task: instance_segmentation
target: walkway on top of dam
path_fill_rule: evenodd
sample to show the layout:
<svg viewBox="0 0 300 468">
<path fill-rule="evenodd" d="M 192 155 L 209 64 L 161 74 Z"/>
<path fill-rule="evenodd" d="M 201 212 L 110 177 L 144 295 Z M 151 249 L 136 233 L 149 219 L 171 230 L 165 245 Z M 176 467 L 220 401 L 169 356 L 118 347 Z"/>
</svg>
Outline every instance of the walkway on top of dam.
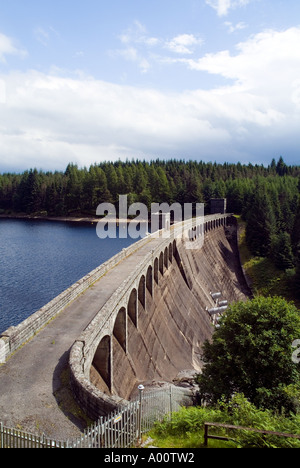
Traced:
<svg viewBox="0 0 300 468">
<path fill-rule="evenodd" d="M 7 426 L 36 434 L 44 434 L 48 437 L 62 441 L 71 440 L 78 437 L 88 423 L 82 417 L 75 403 L 69 387 L 69 357 L 72 346 L 102 308 L 119 289 L 123 291 L 124 283 L 133 272 L 138 271 L 138 265 L 144 264 L 146 257 L 153 256 L 155 251 L 159 251 L 163 243 L 161 237 L 148 236 L 132 247 L 123 251 L 98 280 L 79 295 L 55 317 L 26 343 L 9 357 L 6 363 L 0 366 L 0 422 Z M 207 217 L 203 222 L 207 224 L 216 225 L 215 220 L 220 217 L 231 218 L 229 214 Z M 171 232 L 177 230 L 173 225 Z M 167 241 L 173 242 L 172 236 Z"/>
<path fill-rule="evenodd" d="M 64 382 L 68 366 L 68 360 L 70 349 L 74 342 L 114 292 L 122 283 L 127 276 L 146 255 L 161 242 L 161 239 L 148 239 L 138 250 L 124 259 L 97 282 L 89 288 L 24 346 L 12 355 L 5 364 L 0 367 L 0 421 L 10 427 L 17 427 L 28 432 L 42 434 L 60 440 L 75 439 L 85 427 L 86 422 L 75 416 L 76 412 L 75 403 L 72 407 L 73 396 L 67 395 L 69 391 Z M 70 407 L 65 403 L 71 401 Z"/>
</svg>

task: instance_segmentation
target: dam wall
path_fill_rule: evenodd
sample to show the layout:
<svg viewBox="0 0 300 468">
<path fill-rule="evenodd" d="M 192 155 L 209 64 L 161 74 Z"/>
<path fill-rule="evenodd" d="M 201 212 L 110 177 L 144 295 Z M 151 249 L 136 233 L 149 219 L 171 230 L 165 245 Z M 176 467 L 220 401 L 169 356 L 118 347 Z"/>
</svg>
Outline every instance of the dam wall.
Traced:
<svg viewBox="0 0 300 468">
<path fill-rule="evenodd" d="M 247 299 L 250 294 L 240 264 L 236 239 L 237 231 L 235 218 L 230 215 L 217 214 L 187 223 L 184 228 L 185 235 L 181 235 L 182 226 L 175 225 L 171 231 L 171 236 L 164 238 L 162 231 L 160 239 L 148 238 L 149 248 L 147 254 L 139 258 L 133 271 L 128 271 L 124 280 L 75 342 L 71 350 L 70 357 L 71 385 L 77 401 L 87 414 L 94 420 L 127 403 L 134 394 L 138 385 L 151 386 L 177 382 L 182 371 L 194 374 L 201 371 L 203 365 L 201 355 L 203 342 L 212 337 L 215 327 L 215 317 L 208 312 L 217 304 L 212 296 L 212 292 L 219 292 L 222 298 L 230 303 Z"/>
</svg>

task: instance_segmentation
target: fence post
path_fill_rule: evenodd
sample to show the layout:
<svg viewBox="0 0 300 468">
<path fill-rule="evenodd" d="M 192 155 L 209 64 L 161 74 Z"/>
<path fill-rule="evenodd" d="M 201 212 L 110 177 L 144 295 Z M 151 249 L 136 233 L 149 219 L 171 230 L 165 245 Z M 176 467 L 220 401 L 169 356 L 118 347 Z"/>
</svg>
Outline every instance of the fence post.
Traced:
<svg viewBox="0 0 300 468">
<path fill-rule="evenodd" d="M 0 422 L 0 429 L 1 435 L 0 444 L 1 442 L 0 448 L 4 448 L 4 441 L 3 428 L 3 424 L 4 423 Z"/>
<path fill-rule="evenodd" d="M 204 446 L 207 446 L 208 444 L 208 425 L 206 424 L 204 424 Z"/>
<path fill-rule="evenodd" d="M 138 387 L 139 393 L 139 412 L 138 429 L 138 441 L 141 441 L 142 427 L 142 398 L 144 387 L 143 385 L 139 385 Z"/>
</svg>

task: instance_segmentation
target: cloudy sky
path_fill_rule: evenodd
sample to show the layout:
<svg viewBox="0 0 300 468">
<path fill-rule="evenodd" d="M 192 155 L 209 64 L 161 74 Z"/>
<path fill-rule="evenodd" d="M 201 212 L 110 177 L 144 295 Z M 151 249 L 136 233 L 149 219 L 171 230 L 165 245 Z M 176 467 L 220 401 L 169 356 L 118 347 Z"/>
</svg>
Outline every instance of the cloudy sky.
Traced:
<svg viewBox="0 0 300 468">
<path fill-rule="evenodd" d="M 70 161 L 82 167 L 105 160 L 176 158 L 208 161 L 268 164 L 282 155 L 287 164 L 300 164 L 300 0 L 109 0 L 0 0 L 0 172 L 11 171 L 19 172 L 32 167 L 45 170 L 64 170 Z"/>
</svg>

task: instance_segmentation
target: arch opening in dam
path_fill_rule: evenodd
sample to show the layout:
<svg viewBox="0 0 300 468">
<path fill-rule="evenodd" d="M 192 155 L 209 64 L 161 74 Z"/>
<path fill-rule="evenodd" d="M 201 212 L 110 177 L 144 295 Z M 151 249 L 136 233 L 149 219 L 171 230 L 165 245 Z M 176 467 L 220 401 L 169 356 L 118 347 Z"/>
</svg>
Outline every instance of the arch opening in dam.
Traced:
<svg viewBox="0 0 300 468">
<path fill-rule="evenodd" d="M 115 323 L 113 331 L 113 335 L 118 341 L 120 345 L 123 349 L 126 354 L 127 352 L 127 312 L 126 310 L 123 306 L 119 311 L 115 321 Z"/>
<path fill-rule="evenodd" d="M 212 292 L 220 291 L 221 298 L 227 303 L 248 299 L 249 291 L 241 268 L 236 239 L 236 223 L 233 217 L 216 215 L 210 219 L 205 219 L 205 223 L 196 224 L 188 229 L 188 242 L 193 244 L 194 248 L 187 248 L 186 241 L 181 238 L 156 240 L 149 248 L 149 254 L 141 259 L 134 272 L 128 275 L 127 281 L 123 285 L 110 299 L 84 332 L 82 337 L 74 344 L 70 359 L 73 388 L 76 397 L 90 416 L 96 418 L 126 403 L 134 394 L 138 385 L 151 386 L 177 382 L 179 374 L 183 371 L 194 374 L 201 371 L 203 366 L 201 355 L 204 341 L 211 338 L 219 317 L 209 312 L 217 305 Z M 80 370 L 72 360 L 72 354 L 82 355 Z M 202 238 L 198 248 L 197 242 Z"/>
<path fill-rule="evenodd" d="M 152 297 L 153 293 L 153 267 L 150 265 L 148 268 L 147 272 L 146 281 L 146 285 L 147 289 Z"/>
<path fill-rule="evenodd" d="M 137 290 L 134 288 L 131 292 L 128 303 L 128 315 L 132 322 L 135 326 L 136 327 L 138 326 L 137 319 Z"/>
<path fill-rule="evenodd" d="M 105 391 L 108 389 L 110 392 L 112 388 L 112 365 L 111 361 L 112 353 L 111 338 L 108 334 L 107 336 L 103 337 L 98 346 L 95 353 L 93 360 L 92 367 L 96 370 L 103 381 L 105 385 Z"/>
</svg>

